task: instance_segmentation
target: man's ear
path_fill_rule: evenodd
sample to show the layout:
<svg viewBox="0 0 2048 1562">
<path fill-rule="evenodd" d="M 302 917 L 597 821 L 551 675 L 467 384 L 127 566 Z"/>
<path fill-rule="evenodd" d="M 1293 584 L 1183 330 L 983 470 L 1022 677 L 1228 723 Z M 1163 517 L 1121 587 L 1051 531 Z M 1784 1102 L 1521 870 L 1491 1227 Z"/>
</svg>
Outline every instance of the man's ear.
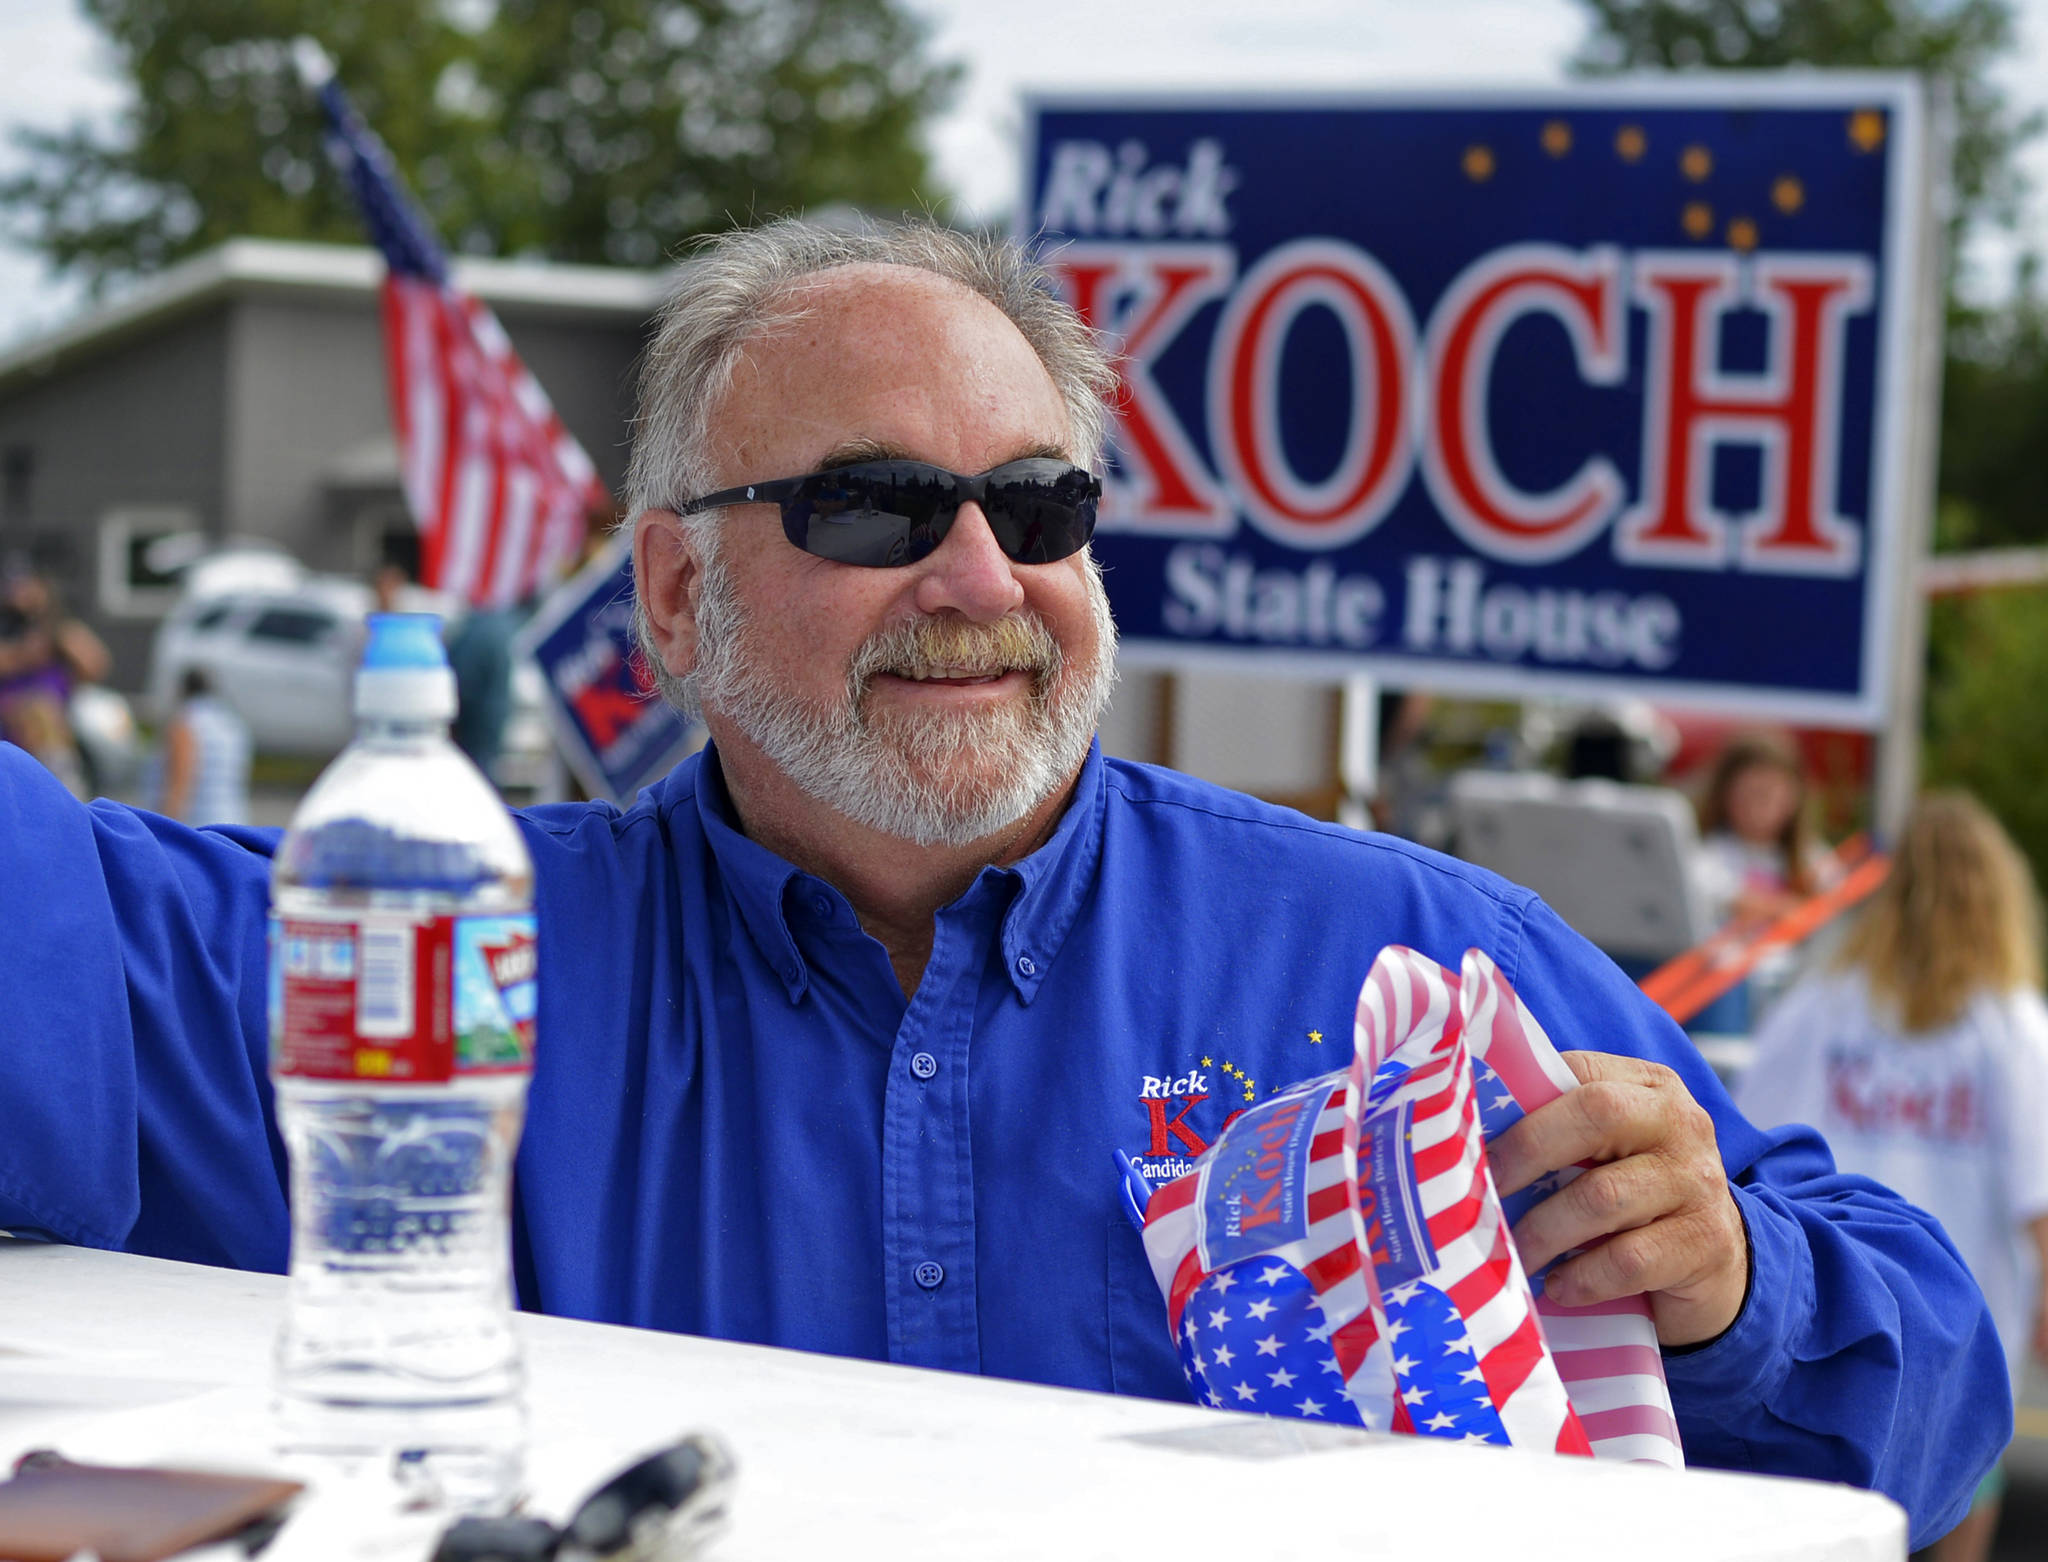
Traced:
<svg viewBox="0 0 2048 1562">
<path fill-rule="evenodd" d="M 697 642 L 697 607 L 703 572 L 693 541 L 674 512 L 650 508 L 636 519 L 633 544 L 635 592 L 666 672 L 678 678 L 687 676 L 694 668 Z"/>
</svg>

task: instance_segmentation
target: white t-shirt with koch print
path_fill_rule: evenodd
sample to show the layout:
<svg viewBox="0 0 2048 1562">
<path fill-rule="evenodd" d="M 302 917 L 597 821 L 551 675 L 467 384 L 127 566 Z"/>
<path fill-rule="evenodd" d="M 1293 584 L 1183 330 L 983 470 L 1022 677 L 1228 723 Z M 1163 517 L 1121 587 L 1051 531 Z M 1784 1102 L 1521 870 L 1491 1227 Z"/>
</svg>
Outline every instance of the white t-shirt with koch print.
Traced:
<svg viewBox="0 0 2048 1562">
<path fill-rule="evenodd" d="M 1822 1131 L 1840 1168 L 1881 1182 L 1937 1217 L 1976 1277 L 1986 1297 L 2016 1381 L 2027 1351 L 2037 1277 L 2027 1223 L 2048 1212 L 2048 1008 L 2038 993 L 1979 994 L 1956 1024 L 1924 1036 L 1904 1037 L 1858 973 L 1837 973 L 1809 980 L 1775 1006 L 1757 1035 L 1757 1055 L 1735 1090 L 1740 1109 L 1761 1127 L 1803 1121 Z"/>
</svg>

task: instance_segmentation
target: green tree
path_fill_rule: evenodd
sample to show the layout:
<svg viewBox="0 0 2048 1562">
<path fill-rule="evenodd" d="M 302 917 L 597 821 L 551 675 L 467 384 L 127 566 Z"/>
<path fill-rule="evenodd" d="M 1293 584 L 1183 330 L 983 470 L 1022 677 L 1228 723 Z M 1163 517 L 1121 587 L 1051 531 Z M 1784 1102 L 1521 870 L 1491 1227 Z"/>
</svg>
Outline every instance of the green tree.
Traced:
<svg viewBox="0 0 2048 1562">
<path fill-rule="evenodd" d="M 2027 263 L 2013 297 L 1994 307 L 1951 307 L 1948 333 L 1940 453 L 1940 498 L 1935 537 L 1936 551 L 2040 544 L 2048 541 L 2048 492 L 2044 492 L 2041 446 L 2048 429 L 2048 309 L 2037 289 L 2034 265 Z"/>
<path fill-rule="evenodd" d="M 1928 698 L 1924 774 L 1928 785 L 1962 786 L 1976 794 L 2003 822 L 2032 863 L 2037 879 L 2048 884 L 2048 791 L 2041 779 L 2048 771 L 2048 724 L 2039 719 L 2041 689 L 2048 689 L 2048 602 L 2038 590 L 1999 591 L 1935 603 L 1929 638 L 1933 649 Z"/>
<path fill-rule="evenodd" d="M 346 190 L 324 170 L 317 111 L 293 71 L 293 40 L 310 36 L 324 45 L 355 104 L 384 139 L 443 237 L 460 251 L 650 265 L 687 237 L 744 219 L 842 202 L 890 212 L 937 204 L 919 131 L 956 84 L 957 69 L 928 60 L 923 25 L 892 0 L 353 0 L 82 0 L 135 88 L 135 103 L 111 137 L 83 128 L 18 135 L 27 171 L 0 184 L 0 217 L 14 236 L 93 285 L 158 268 L 234 235 L 359 241 L 362 234 Z"/>
</svg>

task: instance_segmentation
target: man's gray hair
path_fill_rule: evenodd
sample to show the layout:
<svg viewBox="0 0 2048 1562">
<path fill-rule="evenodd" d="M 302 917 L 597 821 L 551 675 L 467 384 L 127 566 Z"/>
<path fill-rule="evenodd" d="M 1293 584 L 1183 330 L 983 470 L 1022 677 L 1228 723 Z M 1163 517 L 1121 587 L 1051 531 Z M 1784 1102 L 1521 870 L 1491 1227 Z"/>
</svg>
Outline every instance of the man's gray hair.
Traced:
<svg viewBox="0 0 2048 1562">
<path fill-rule="evenodd" d="M 847 231 L 792 219 L 712 237 L 686 264 L 677 287 L 657 317 L 656 333 L 641 367 L 635 442 L 627 480 L 630 514 L 674 506 L 715 487 L 708 455 L 710 413 L 726 390 L 745 345 L 758 334 L 801 317 L 804 306 L 796 284 L 823 272 L 854 264 L 885 264 L 921 269 L 969 289 L 1002 311 L 1040 358 L 1066 406 L 1078 463 L 1099 465 L 1114 369 L 1094 333 L 1054 289 L 1046 272 L 1016 242 L 994 235 L 959 232 L 927 222 L 878 223 Z"/>
<path fill-rule="evenodd" d="M 849 231 L 790 219 L 708 238 L 685 266 L 677 286 L 662 309 L 641 369 L 634 447 L 627 478 L 629 513 L 635 526 L 648 509 L 670 509 L 718 486 L 709 458 L 710 418 L 750 340 L 803 317 L 802 282 L 823 272 L 855 264 L 898 265 L 925 271 L 969 289 L 1001 310 L 1037 354 L 1066 406 L 1076 462 L 1099 469 L 1107 428 L 1107 398 L 1116 381 L 1115 368 L 1094 332 L 1056 292 L 1047 273 L 1015 242 L 998 236 L 952 230 L 928 222 L 876 223 Z M 696 713 L 695 678 L 677 679 L 663 666 L 641 603 L 635 600 L 633 633 L 659 692 L 680 710 Z M 684 519 L 714 577 L 719 512 L 700 512 Z"/>
</svg>

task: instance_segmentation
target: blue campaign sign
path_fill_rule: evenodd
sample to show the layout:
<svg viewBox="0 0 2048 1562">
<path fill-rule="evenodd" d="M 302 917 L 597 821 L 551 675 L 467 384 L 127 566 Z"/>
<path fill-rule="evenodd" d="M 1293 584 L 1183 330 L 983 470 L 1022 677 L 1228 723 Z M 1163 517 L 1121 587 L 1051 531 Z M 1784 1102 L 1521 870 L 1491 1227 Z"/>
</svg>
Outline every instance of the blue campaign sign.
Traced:
<svg viewBox="0 0 2048 1562">
<path fill-rule="evenodd" d="M 1815 75 L 1612 83 L 1538 93 L 1393 96 L 1331 102 L 1043 100 L 1031 105 L 1027 221 L 1061 287 L 1122 350 L 1113 451 L 1097 548 L 1131 659 L 1369 671 L 1393 683 L 1513 695 L 1640 693 L 1666 702 L 1847 726 L 1882 723 L 1903 566 L 1928 499 L 1919 336 L 1929 305 L 1924 108 L 1912 77 Z"/>
<path fill-rule="evenodd" d="M 518 638 L 518 653 L 532 657 L 541 670 L 548 693 L 548 712 L 564 756 L 587 792 L 628 806 L 641 787 L 658 779 L 694 746 L 702 730 L 661 699 L 646 676 L 630 631 L 633 591 L 629 533 L 622 532 L 605 551 L 550 595 Z"/>
</svg>

